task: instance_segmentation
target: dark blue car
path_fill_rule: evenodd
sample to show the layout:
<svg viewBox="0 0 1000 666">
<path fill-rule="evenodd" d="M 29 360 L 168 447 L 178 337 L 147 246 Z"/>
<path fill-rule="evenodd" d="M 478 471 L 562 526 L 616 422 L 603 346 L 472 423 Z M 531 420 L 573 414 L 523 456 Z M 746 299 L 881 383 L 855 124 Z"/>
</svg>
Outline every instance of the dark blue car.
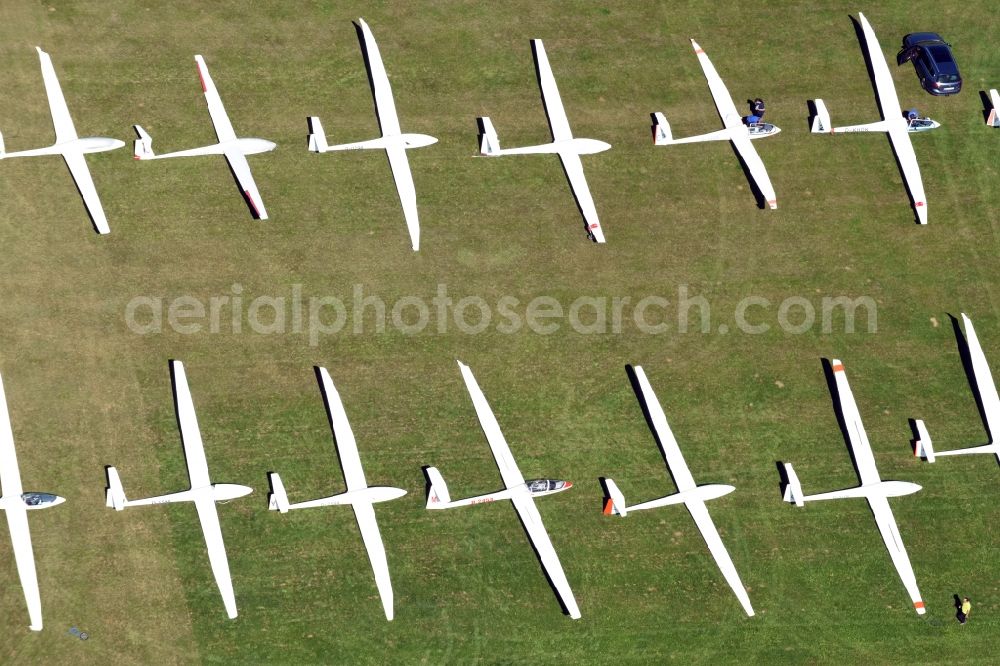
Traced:
<svg viewBox="0 0 1000 666">
<path fill-rule="evenodd" d="M 937 33 L 913 33 L 904 37 L 902 49 L 897 56 L 897 64 L 901 65 L 905 62 L 912 60 L 917 74 L 924 89 L 932 95 L 950 95 L 960 93 L 962 82 L 958 67 L 954 59 L 950 46 Z"/>
</svg>

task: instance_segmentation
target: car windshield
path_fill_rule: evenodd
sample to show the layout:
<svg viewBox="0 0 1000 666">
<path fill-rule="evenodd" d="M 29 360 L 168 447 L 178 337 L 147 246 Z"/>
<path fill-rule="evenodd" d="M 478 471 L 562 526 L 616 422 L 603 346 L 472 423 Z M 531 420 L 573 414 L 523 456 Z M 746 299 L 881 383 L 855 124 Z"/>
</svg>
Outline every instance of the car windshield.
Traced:
<svg viewBox="0 0 1000 666">
<path fill-rule="evenodd" d="M 928 50 L 935 61 L 939 63 L 952 63 L 955 62 L 949 49 L 944 46 L 931 46 Z"/>
<path fill-rule="evenodd" d="M 943 74 L 936 77 L 939 83 L 954 83 L 959 81 L 959 77 L 956 75 L 949 75 Z"/>
</svg>

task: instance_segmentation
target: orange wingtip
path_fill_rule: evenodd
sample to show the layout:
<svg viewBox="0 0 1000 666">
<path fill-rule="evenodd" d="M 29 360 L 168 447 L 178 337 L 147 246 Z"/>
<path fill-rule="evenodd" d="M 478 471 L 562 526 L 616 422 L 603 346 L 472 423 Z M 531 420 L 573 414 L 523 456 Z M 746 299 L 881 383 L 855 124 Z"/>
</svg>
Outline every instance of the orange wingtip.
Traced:
<svg viewBox="0 0 1000 666">
<path fill-rule="evenodd" d="M 606 515 L 611 515 L 613 508 L 614 504 L 613 499 L 607 498 L 604 505 L 603 514 Z"/>
<path fill-rule="evenodd" d="M 922 601 L 915 601 L 914 604 L 914 608 L 919 610 L 920 609 L 924 609 L 926 604 Z"/>
<path fill-rule="evenodd" d="M 201 85 L 203 89 L 203 92 L 207 92 L 207 87 L 205 83 L 204 76 L 200 64 L 196 64 L 197 68 Z"/>
<path fill-rule="evenodd" d="M 259 218 L 260 216 L 260 212 L 258 208 L 256 203 L 248 190 L 244 190 L 244 194 L 245 194 L 253 209 L 255 214 Z"/>
<path fill-rule="evenodd" d="M 695 50 L 696 55 L 697 54 L 703 54 L 705 53 L 703 49 L 699 48 Z"/>
<path fill-rule="evenodd" d="M 834 364 L 832 368 L 834 372 L 842 372 L 844 371 L 844 367 L 843 365 L 839 363 L 835 365 Z"/>
</svg>

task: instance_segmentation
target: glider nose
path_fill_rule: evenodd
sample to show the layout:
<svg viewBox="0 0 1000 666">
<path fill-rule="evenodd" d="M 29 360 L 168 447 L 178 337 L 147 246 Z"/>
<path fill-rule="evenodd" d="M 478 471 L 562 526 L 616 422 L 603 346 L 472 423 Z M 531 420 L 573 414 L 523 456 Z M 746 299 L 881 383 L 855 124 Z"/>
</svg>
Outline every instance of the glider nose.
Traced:
<svg viewBox="0 0 1000 666">
<path fill-rule="evenodd" d="M 87 153 L 93 153 L 114 150 L 124 147 L 126 144 L 122 141 L 117 139 L 104 137 L 90 137 L 77 140 L 77 145 L 82 148 L 82 152 Z"/>
<path fill-rule="evenodd" d="M 578 145 L 580 149 L 580 154 L 593 154 L 603 152 L 610 149 L 611 145 L 603 141 L 592 139 L 576 139 L 575 141 Z"/>
<path fill-rule="evenodd" d="M 416 148 L 429 146 L 438 142 L 437 138 L 428 135 L 418 134 L 406 134 L 402 136 L 405 147 L 408 148 Z"/>
<path fill-rule="evenodd" d="M 238 142 L 244 154 L 248 155 L 268 152 L 273 150 L 277 147 L 275 143 L 267 140 L 256 138 L 240 139 Z"/>
<path fill-rule="evenodd" d="M 215 501 L 225 501 L 234 499 L 248 495 L 252 493 L 253 489 L 249 487 L 235 484 L 215 484 L 212 486 L 213 490 L 213 497 Z"/>
</svg>

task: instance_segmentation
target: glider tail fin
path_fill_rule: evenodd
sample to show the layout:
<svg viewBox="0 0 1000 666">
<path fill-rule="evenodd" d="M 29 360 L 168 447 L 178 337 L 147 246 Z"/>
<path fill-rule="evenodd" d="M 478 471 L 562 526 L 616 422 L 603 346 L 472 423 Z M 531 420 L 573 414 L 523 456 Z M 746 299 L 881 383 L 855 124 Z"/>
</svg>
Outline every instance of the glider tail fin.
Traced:
<svg viewBox="0 0 1000 666">
<path fill-rule="evenodd" d="M 106 506 L 114 508 L 117 512 L 123 510 L 127 501 L 118 473 L 115 467 L 107 467 L 108 487 L 106 491 Z"/>
<path fill-rule="evenodd" d="M 652 126 L 654 145 L 666 145 L 672 142 L 672 134 L 670 126 L 662 112 L 657 112 L 653 114 L 654 120 L 654 125 Z"/>
<path fill-rule="evenodd" d="M 426 471 L 430 484 L 428 492 L 426 509 L 438 509 L 445 508 L 451 501 L 447 486 L 440 472 L 434 467 L 428 467 Z"/>
<path fill-rule="evenodd" d="M 308 118 L 310 133 L 308 137 L 308 151 L 320 153 L 326 151 L 328 147 L 324 130 L 319 117 L 312 116 Z"/>
<path fill-rule="evenodd" d="M 829 113 L 822 99 L 816 99 L 814 102 L 816 112 L 813 118 L 811 128 L 811 133 L 831 133 L 833 129 Z"/>
<path fill-rule="evenodd" d="M 477 119 L 480 130 L 480 154 L 488 156 L 498 154 L 500 150 L 499 140 L 496 132 L 489 117 L 481 117 Z"/>
<path fill-rule="evenodd" d="M 268 506 L 269 510 L 276 510 L 282 513 L 287 513 L 289 509 L 289 504 L 286 492 L 280 477 L 277 473 L 269 473 L 269 478 L 271 486 L 271 492 L 269 497 Z"/>
<path fill-rule="evenodd" d="M 914 455 L 918 457 L 922 458 L 931 463 L 935 462 L 935 454 L 930 436 L 923 421 L 919 419 L 914 421 L 917 432 L 917 437 L 914 441 Z"/>
<path fill-rule="evenodd" d="M 987 119 L 986 125 L 994 127 L 1000 127 L 1000 94 L 997 89 L 991 89 L 989 93 L 992 104 L 992 108 Z"/>
<path fill-rule="evenodd" d="M 783 494 L 783 501 L 796 504 L 798 506 L 804 506 L 804 497 L 799 479 L 790 463 L 785 463 L 784 467 L 787 479 Z"/>
<path fill-rule="evenodd" d="M 606 497 L 603 512 L 606 515 L 619 515 L 623 517 L 627 516 L 627 509 L 623 495 L 613 480 L 609 479 L 604 479 L 608 493 L 608 497 Z"/>
<path fill-rule="evenodd" d="M 149 158 L 155 156 L 151 146 L 152 142 L 152 138 L 140 125 L 133 125 L 138 137 L 134 142 L 134 159 L 140 160 Z"/>
</svg>

